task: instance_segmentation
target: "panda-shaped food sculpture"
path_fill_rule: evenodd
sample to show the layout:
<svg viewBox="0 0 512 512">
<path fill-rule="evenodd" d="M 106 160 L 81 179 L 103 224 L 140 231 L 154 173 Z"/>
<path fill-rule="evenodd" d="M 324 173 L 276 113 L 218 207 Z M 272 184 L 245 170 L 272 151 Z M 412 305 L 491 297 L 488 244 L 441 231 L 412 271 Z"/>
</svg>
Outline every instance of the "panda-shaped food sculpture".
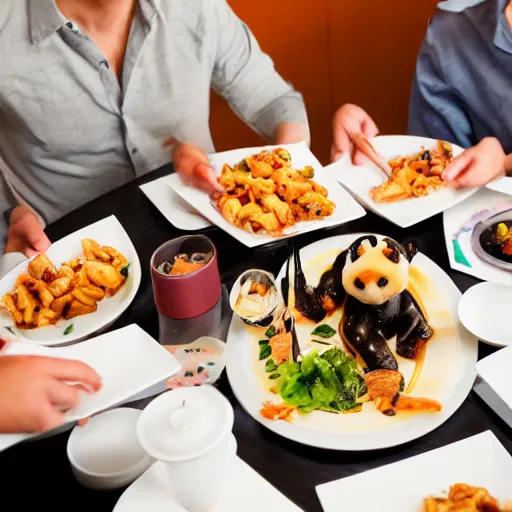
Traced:
<svg viewBox="0 0 512 512">
<path fill-rule="evenodd" d="M 342 305 L 344 314 L 339 327 L 340 333 L 348 349 L 364 368 L 367 384 L 377 382 L 380 388 L 388 387 L 394 390 L 388 401 L 393 401 L 397 396 L 402 380 L 397 361 L 388 344 L 388 340 L 396 336 L 396 353 L 402 357 L 416 361 L 422 347 L 433 335 L 433 331 L 419 305 L 407 289 L 409 278 L 409 264 L 418 251 L 412 242 L 404 246 L 389 238 L 378 241 L 376 237 L 369 235 L 357 239 L 350 247 L 339 254 L 332 267 L 322 274 L 318 287 L 314 288 L 306 283 L 298 251 L 294 252 L 294 266 L 295 308 L 305 317 L 318 323 Z"/>
</svg>

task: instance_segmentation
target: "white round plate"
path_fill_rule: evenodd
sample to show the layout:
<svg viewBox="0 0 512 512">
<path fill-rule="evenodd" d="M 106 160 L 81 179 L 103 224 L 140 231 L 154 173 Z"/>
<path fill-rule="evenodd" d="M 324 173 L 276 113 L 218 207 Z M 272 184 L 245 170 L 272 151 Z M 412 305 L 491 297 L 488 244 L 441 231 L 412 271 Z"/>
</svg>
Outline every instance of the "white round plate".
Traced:
<svg viewBox="0 0 512 512">
<path fill-rule="evenodd" d="M 227 372 L 234 394 L 247 412 L 257 421 L 274 432 L 288 439 L 307 445 L 326 449 L 356 451 L 383 449 L 412 441 L 434 430 L 446 421 L 462 404 L 472 388 L 476 374 L 474 370 L 478 351 L 478 341 L 462 325 L 458 319 L 457 310 L 461 294 L 447 274 L 434 262 L 422 254 L 418 254 L 411 264 L 429 278 L 425 293 L 420 296 L 426 308 L 429 322 L 436 332 L 429 343 L 421 376 L 411 396 L 432 398 L 441 402 L 443 409 L 438 413 L 406 415 L 399 413 L 392 419 L 378 412 L 372 403 L 365 404 L 362 413 L 338 415 L 316 411 L 306 416 L 295 415 L 292 423 L 265 420 L 259 413 L 264 401 L 280 402 L 280 398 L 269 392 L 257 373 L 258 363 L 258 339 L 263 338 L 264 329 L 260 331 L 249 328 L 237 317 L 233 316 L 227 343 Z M 324 239 L 302 249 L 300 253 L 308 282 L 316 284 L 322 272 L 335 258 L 338 253 L 346 248 L 362 234 L 350 234 Z M 414 363 L 399 358 L 399 364 L 407 385 Z M 306 328 L 306 336 L 313 327 L 296 324 L 299 341 L 305 339 L 300 330 Z M 285 265 L 278 276 L 278 284 L 285 273 Z"/>
<path fill-rule="evenodd" d="M 355 196 L 363 206 L 399 226 L 405 228 L 416 224 L 448 209 L 474 194 L 478 189 L 466 189 L 456 190 L 446 187 L 436 191 L 432 191 L 429 195 L 390 203 L 375 203 L 370 196 L 370 190 L 386 181 L 383 171 L 367 159 L 363 166 L 353 167 L 348 156 L 339 161 L 337 175 L 339 182 Z M 391 135 L 376 137 L 371 141 L 376 150 L 388 161 L 398 156 L 408 156 L 419 152 L 421 148 L 432 149 L 437 146 L 437 140 L 420 137 Z M 463 148 L 453 145 L 453 153 L 456 157 L 463 152 Z"/>
<path fill-rule="evenodd" d="M 66 320 L 62 319 L 52 326 L 48 326 L 30 330 L 13 327 L 13 320 L 5 310 L 0 311 L 0 325 L 9 326 L 21 341 L 47 346 L 55 346 L 73 343 L 84 339 L 103 330 L 111 324 L 126 310 L 133 300 L 139 288 L 141 279 L 141 267 L 137 253 L 128 235 L 115 216 L 111 216 L 77 231 L 54 243 L 46 253 L 52 262 L 58 267 L 63 263 L 78 257 L 82 252 L 81 241 L 86 238 L 92 238 L 101 245 L 107 245 L 116 249 L 126 256 L 130 264 L 128 278 L 125 284 L 115 296 L 100 301 L 96 312 Z M 0 298 L 12 290 L 19 275 L 27 271 L 30 260 L 25 260 L 10 271 L 0 280 Z M 71 324 L 72 332 L 64 334 Z"/>
<path fill-rule="evenodd" d="M 507 320 L 510 313 L 510 300 L 512 296 L 512 286 L 490 282 L 483 282 L 469 288 L 462 297 L 459 304 L 459 317 L 464 326 L 482 342 L 500 348 L 512 345 L 512 338 Z M 497 321 L 489 320 L 493 318 Z"/>
</svg>

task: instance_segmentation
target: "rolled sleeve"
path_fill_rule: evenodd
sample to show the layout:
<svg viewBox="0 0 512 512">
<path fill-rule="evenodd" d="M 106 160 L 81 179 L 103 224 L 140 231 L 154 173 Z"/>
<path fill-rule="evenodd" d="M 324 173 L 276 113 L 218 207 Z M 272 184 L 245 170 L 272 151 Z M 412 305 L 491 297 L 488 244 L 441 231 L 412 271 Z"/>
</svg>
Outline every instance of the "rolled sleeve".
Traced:
<svg viewBox="0 0 512 512">
<path fill-rule="evenodd" d="M 464 105 L 461 99 L 447 81 L 443 73 L 438 45 L 442 45 L 442 39 L 436 37 L 433 26 L 431 24 L 419 53 L 412 90 L 409 113 L 409 134 L 446 140 L 464 147 L 469 147 L 475 144 L 471 122 L 465 112 Z"/>
<path fill-rule="evenodd" d="M 2 172 L 0 168 L 0 254 L 4 253 L 6 243 L 8 227 L 7 223 L 5 219 L 4 212 L 10 208 L 16 205 L 17 203 L 7 184 L 7 183 Z"/>
<path fill-rule="evenodd" d="M 298 92 L 278 74 L 270 57 L 263 52 L 251 31 L 235 14 L 225 0 L 211 0 L 215 7 L 216 21 L 215 33 L 217 33 L 215 62 L 213 71 L 212 84 L 213 89 L 224 97 L 239 117 L 261 135 L 269 139 L 273 137 L 279 124 L 286 123 L 301 123 L 308 126 L 307 114 L 302 95 Z"/>
</svg>

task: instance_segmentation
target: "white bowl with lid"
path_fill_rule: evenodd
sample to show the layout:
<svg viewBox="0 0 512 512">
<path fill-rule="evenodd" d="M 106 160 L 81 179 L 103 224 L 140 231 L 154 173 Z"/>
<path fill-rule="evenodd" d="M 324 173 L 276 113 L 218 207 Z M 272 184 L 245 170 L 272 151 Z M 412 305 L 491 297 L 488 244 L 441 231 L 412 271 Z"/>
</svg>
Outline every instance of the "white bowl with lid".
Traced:
<svg viewBox="0 0 512 512">
<path fill-rule="evenodd" d="M 75 426 L 68 440 L 67 453 L 72 470 L 77 480 L 85 487 L 102 490 L 121 488 L 133 482 L 147 470 L 155 462 L 140 445 L 137 436 L 137 424 L 142 411 L 130 408 L 117 408 L 97 415 L 90 419 L 85 426 Z"/>
<path fill-rule="evenodd" d="M 234 421 L 234 413 L 230 403 L 221 393 L 211 386 L 180 388 L 165 393 L 148 405 L 140 417 L 137 428 L 139 442 L 150 456 L 165 463 L 170 485 L 177 501 L 191 512 L 200 512 L 212 508 L 220 496 L 224 482 L 229 478 L 229 472 L 235 459 L 236 451 L 236 441 L 232 433 Z"/>
</svg>

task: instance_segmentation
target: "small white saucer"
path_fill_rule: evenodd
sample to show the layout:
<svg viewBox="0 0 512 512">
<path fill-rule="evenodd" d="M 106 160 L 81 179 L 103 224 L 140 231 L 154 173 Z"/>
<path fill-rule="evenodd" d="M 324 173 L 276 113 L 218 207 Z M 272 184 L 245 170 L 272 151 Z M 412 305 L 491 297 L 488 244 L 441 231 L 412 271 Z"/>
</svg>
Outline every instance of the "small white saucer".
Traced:
<svg viewBox="0 0 512 512">
<path fill-rule="evenodd" d="M 133 482 L 147 470 L 155 461 L 144 451 L 137 438 L 136 427 L 142 411 L 129 408 L 119 408 L 94 416 L 84 427 L 76 426 L 68 439 L 67 453 L 74 475 L 81 484 L 92 489 L 115 489 L 123 487 Z"/>
<path fill-rule="evenodd" d="M 464 293 L 459 303 L 458 312 L 460 320 L 465 327 L 475 336 L 483 342 L 496 347 L 503 347 L 512 345 L 512 333 L 508 320 L 510 312 L 510 302 L 512 298 L 512 286 L 508 285 L 489 282 L 483 282 L 472 287 Z"/>
</svg>

